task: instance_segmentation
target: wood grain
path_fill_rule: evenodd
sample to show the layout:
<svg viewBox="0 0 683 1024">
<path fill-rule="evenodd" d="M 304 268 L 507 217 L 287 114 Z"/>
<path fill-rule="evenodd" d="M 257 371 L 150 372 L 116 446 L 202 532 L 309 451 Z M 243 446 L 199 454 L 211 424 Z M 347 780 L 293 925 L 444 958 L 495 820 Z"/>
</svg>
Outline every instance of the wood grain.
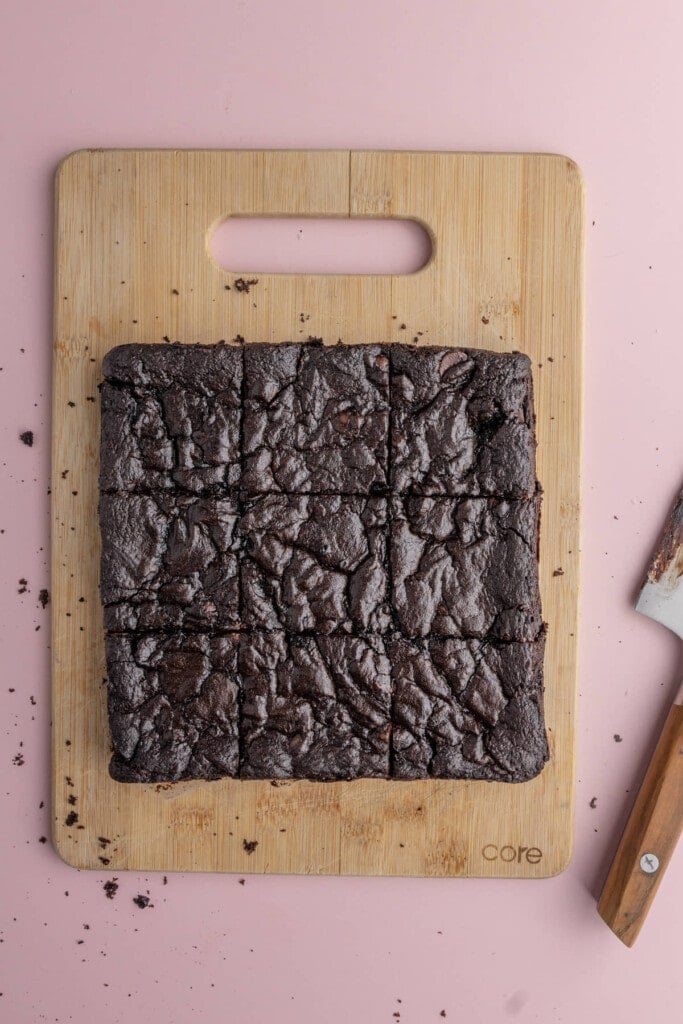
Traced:
<svg viewBox="0 0 683 1024">
<path fill-rule="evenodd" d="M 110 151 L 79 151 L 62 162 L 57 177 L 53 424 L 53 706 L 54 840 L 64 860 L 79 867 L 121 869 L 542 877 L 565 868 L 572 848 L 579 535 L 583 290 L 583 186 L 576 165 L 562 156 L 324 151 Z M 541 542 L 541 588 L 549 635 L 546 657 L 546 713 L 552 759 L 540 777 L 525 785 L 440 781 L 404 783 L 372 780 L 335 784 L 243 782 L 149 786 L 118 785 L 109 779 L 102 624 L 98 593 L 97 485 L 99 421 L 98 386 L 103 355 L 116 344 L 133 341 L 229 342 L 238 334 L 250 341 L 300 340 L 311 334 L 331 342 L 406 341 L 526 351 L 534 361 L 539 445 L 539 476 L 545 490 Z M 237 214 L 413 217 L 425 225 L 433 240 L 433 256 L 424 269 L 410 276 L 263 275 L 248 293 L 225 287 L 235 281 L 208 254 L 207 241 L 218 222 Z M 69 795 L 77 796 L 78 823 L 68 828 Z M 259 842 L 253 854 L 246 853 L 243 840 Z M 112 839 L 104 850 L 97 837 Z"/>
</svg>

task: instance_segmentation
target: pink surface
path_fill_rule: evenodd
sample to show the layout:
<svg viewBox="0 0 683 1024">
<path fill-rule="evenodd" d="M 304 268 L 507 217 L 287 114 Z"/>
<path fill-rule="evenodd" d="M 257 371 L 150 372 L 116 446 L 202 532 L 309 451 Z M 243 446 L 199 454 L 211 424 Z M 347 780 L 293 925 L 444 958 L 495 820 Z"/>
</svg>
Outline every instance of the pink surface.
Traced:
<svg viewBox="0 0 683 1024">
<path fill-rule="evenodd" d="M 0 61 L 3 120 L 0 374 L 1 748 L 0 1018 L 9 1022 L 225 1022 L 426 1022 L 446 1019 L 467 1022 L 612 1020 L 625 1024 L 674 1021 L 683 1001 L 679 930 L 683 857 L 678 851 L 636 948 L 627 951 L 596 915 L 594 895 L 682 666 L 678 641 L 631 610 L 633 591 L 681 475 L 680 383 L 683 365 L 679 320 L 683 251 L 683 146 L 680 129 L 682 6 L 675 1 L 446 0 L 442 2 L 209 0 L 24 2 L 5 6 Z M 582 165 L 588 188 L 587 320 L 582 633 L 576 854 L 566 874 L 543 882 L 247 877 L 244 886 L 233 876 L 122 876 L 113 901 L 102 892 L 107 873 L 78 873 L 61 863 L 49 844 L 49 737 L 48 612 L 39 607 L 38 592 L 47 585 L 52 176 L 57 161 L 73 148 L 98 146 L 327 147 L 561 151 Z M 149 890 L 155 907 L 139 911 L 131 897 Z M 26 429 L 36 433 L 32 449 L 17 438 Z"/>
</svg>

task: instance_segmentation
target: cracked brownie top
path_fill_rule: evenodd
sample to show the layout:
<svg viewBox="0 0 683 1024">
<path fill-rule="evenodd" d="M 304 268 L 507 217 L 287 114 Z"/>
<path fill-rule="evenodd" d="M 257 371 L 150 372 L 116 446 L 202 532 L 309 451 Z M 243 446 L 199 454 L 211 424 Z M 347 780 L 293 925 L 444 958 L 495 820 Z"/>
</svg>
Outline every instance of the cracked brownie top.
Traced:
<svg viewBox="0 0 683 1024">
<path fill-rule="evenodd" d="M 491 637 L 503 640 L 534 640 L 542 627 L 538 578 L 538 528 L 540 497 L 523 501 L 490 498 L 466 499 L 409 497 L 392 499 L 390 554 L 393 605 L 401 632 L 408 637 L 432 634 L 478 638 Z"/>
<path fill-rule="evenodd" d="M 387 499 L 338 496 L 287 496 L 271 495 L 245 503 L 239 531 L 245 543 L 241 574 L 245 627 L 286 630 L 294 633 L 328 633 L 337 632 L 384 633 L 390 624 L 386 562 Z"/>
<path fill-rule="evenodd" d="M 103 363 L 100 488 L 103 492 L 170 489 L 179 488 L 196 494 L 238 483 L 240 472 L 240 442 L 242 363 L 242 349 L 228 346 L 131 345 L 118 346 L 108 353 Z"/>
<path fill-rule="evenodd" d="M 535 642 L 496 644 L 462 640 L 430 638 L 422 641 L 394 640 L 389 647 L 395 686 L 393 705 L 392 772 L 394 777 L 407 779 L 431 777 L 483 779 L 522 782 L 539 773 L 548 756 L 542 706 L 544 636 Z"/>
<path fill-rule="evenodd" d="M 389 356 L 381 346 L 326 346 L 310 344 L 247 345 L 244 352 L 244 468 L 242 486 L 248 493 L 272 492 L 369 494 L 387 486 L 388 474 L 389 398 Z"/>
<path fill-rule="evenodd" d="M 211 627 L 229 629 L 239 625 L 237 506 L 233 498 L 199 498 L 162 492 L 154 495 L 124 494 L 103 494 L 100 500 L 100 518 L 102 526 L 102 553 L 100 586 L 106 629 L 115 632 L 175 628 L 194 629 L 201 632 Z"/>
<path fill-rule="evenodd" d="M 391 347 L 392 458 L 391 485 L 395 492 L 428 495 L 447 495 L 529 497 L 535 493 L 535 441 L 530 358 L 520 353 L 496 353 L 466 349 L 418 347 L 397 345 Z"/>
<path fill-rule="evenodd" d="M 419 346 L 306 344 L 128 345 L 111 350 L 104 361 L 100 481 L 101 563 L 114 779 L 143 782 L 199 778 L 457 778 L 524 781 L 539 772 L 548 755 L 542 713 L 544 635 L 538 585 L 539 495 L 536 482 L 531 366 L 525 355 Z"/>
</svg>

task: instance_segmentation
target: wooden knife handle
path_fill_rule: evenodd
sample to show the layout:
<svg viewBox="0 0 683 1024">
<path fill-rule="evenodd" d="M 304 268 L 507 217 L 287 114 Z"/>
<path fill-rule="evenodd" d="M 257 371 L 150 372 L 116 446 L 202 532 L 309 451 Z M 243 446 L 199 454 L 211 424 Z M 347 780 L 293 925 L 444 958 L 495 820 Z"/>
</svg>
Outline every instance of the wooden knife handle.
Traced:
<svg viewBox="0 0 683 1024">
<path fill-rule="evenodd" d="M 676 702 L 670 711 L 613 861 L 598 904 L 598 911 L 604 920 L 625 945 L 632 946 L 641 928 L 665 870 L 671 858 L 683 826 L 683 704 Z M 677 699 L 683 696 L 683 686 Z"/>
</svg>

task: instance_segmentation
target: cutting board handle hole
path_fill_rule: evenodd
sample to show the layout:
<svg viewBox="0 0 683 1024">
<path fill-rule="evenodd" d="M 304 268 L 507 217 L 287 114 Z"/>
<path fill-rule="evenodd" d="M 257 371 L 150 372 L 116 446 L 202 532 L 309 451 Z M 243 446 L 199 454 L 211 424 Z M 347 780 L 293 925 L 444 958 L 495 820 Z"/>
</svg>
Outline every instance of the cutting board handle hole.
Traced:
<svg viewBox="0 0 683 1024">
<path fill-rule="evenodd" d="M 221 268 L 231 273 L 250 274 L 309 274 L 380 275 L 407 275 L 421 270 L 432 258 L 432 244 L 429 234 L 423 225 L 411 219 L 388 218 L 300 217 L 233 217 L 221 222 L 209 235 L 207 242 L 210 255 Z"/>
</svg>

